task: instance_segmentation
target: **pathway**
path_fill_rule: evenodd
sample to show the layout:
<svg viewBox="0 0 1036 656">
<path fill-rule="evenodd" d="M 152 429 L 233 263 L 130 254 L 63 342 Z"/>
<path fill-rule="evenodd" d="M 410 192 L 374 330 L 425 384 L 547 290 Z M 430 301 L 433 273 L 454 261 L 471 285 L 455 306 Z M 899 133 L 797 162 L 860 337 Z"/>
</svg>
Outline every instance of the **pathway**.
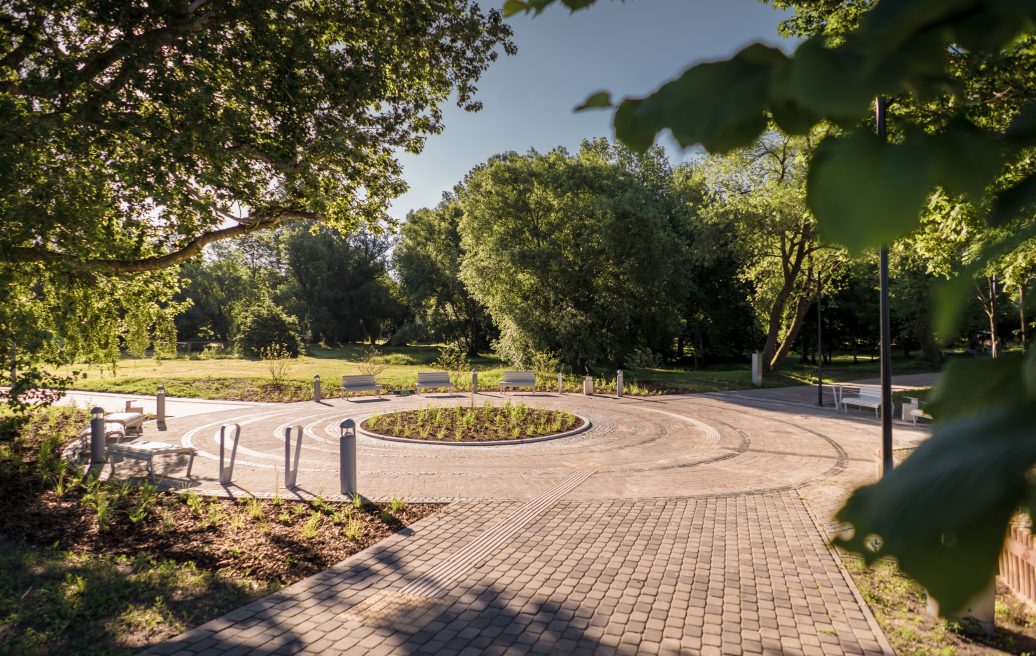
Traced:
<svg viewBox="0 0 1036 656">
<path fill-rule="evenodd" d="M 539 407 L 565 407 L 591 420 L 591 430 L 554 441 L 496 447 L 391 443 L 361 436 L 358 440 L 359 490 L 367 497 L 452 502 L 446 509 L 330 569 L 153 648 L 149 654 L 194 653 L 439 653 L 889 654 L 887 643 L 833 554 L 817 517 L 826 520 L 849 489 L 873 477 L 879 424 L 862 412 L 846 415 L 793 400 L 778 391 L 620 399 L 577 395 L 507 395 Z M 237 409 L 170 420 L 167 434 L 147 429 L 145 439 L 179 440 L 202 451 L 195 465 L 197 490 L 228 495 L 271 495 L 283 470 L 285 427 L 299 425 L 305 429 L 297 495 L 334 497 L 338 490 L 338 422 L 391 410 L 471 402 L 466 395 L 349 402 L 337 400 Z M 216 480 L 218 426 L 232 422 L 243 425 L 234 486 L 221 487 Z M 898 424 L 897 440 L 914 441 L 927 433 Z M 503 403 L 500 394 L 480 394 L 477 402 Z"/>
</svg>

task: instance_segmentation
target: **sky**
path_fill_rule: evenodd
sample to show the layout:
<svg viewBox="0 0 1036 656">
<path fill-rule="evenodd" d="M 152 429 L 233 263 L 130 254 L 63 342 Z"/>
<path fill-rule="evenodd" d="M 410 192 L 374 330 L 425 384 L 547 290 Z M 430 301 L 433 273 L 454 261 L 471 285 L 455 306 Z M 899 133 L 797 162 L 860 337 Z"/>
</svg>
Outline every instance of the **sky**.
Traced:
<svg viewBox="0 0 1036 656">
<path fill-rule="evenodd" d="M 430 136 L 421 154 L 399 153 L 409 191 L 393 202 L 390 215 L 402 219 L 410 209 L 434 206 L 469 170 L 495 154 L 511 150 L 526 153 L 531 147 L 543 153 L 559 145 L 575 151 L 583 139 L 612 135 L 610 110 L 574 113 L 572 109 L 594 91 L 611 90 L 614 99 L 645 95 L 695 63 L 729 57 L 753 41 L 789 48 L 793 45 L 777 36 L 777 25 L 787 15 L 755 0 L 603 0 L 590 9 L 572 14 L 559 4 L 534 17 L 522 14 L 507 19 L 513 30 L 519 54 L 509 57 L 503 55 L 486 70 L 477 87 L 484 108 L 478 113 L 465 112 L 452 103 L 444 107 L 444 133 Z M 675 162 L 687 157 L 665 136 L 661 140 Z M 484 6 L 502 6 L 502 0 L 481 0 Z"/>
</svg>

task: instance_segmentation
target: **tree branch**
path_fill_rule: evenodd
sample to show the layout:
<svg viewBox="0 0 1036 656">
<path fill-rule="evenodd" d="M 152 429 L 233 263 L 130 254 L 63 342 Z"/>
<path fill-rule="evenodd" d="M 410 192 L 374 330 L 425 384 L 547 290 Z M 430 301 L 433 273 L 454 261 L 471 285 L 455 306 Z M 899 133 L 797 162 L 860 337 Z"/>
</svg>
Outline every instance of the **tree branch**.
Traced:
<svg viewBox="0 0 1036 656">
<path fill-rule="evenodd" d="M 160 255 L 137 259 L 108 259 L 86 260 L 71 254 L 54 251 L 41 247 L 15 247 L 6 259 L 10 262 L 28 263 L 41 262 L 66 267 L 74 271 L 115 274 L 153 271 L 179 264 L 198 254 L 208 244 L 225 239 L 234 238 L 260 230 L 271 229 L 285 222 L 306 220 L 323 221 L 327 218 L 320 213 L 284 208 L 272 208 L 259 215 L 240 220 L 238 225 L 202 233 L 173 251 Z"/>
</svg>

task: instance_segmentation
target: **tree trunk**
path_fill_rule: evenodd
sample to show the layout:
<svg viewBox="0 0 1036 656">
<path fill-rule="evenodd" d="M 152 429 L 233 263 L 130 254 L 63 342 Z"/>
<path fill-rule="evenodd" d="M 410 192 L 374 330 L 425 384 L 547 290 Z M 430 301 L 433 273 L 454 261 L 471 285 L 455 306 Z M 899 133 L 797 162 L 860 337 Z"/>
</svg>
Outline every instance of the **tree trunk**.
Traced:
<svg viewBox="0 0 1036 656">
<path fill-rule="evenodd" d="M 1019 306 L 1021 330 L 1021 340 L 1023 352 L 1028 352 L 1028 328 L 1026 319 L 1024 286 L 1020 284 L 1018 285 L 1019 301 Z"/>
<path fill-rule="evenodd" d="M 798 300 L 794 317 L 788 331 L 770 362 L 769 369 L 773 371 L 779 370 L 785 358 L 790 351 L 791 347 L 798 335 L 811 302 L 805 295 Z"/>
<path fill-rule="evenodd" d="M 997 358 L 999 353 L 998 342 L 998 338 L 996 326 L 996 277 L 995 274 L 989 278 L 990 297 L 989 304 L 989 308 L 987 313 L 989 317 L 991 337 L 991 358 Z"/>
</svg>

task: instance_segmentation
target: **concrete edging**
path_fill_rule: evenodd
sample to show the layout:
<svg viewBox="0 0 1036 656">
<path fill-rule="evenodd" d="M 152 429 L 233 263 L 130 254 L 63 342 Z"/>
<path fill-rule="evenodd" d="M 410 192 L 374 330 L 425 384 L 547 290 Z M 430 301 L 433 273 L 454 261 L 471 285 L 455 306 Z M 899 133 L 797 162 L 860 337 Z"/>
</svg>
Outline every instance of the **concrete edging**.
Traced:
<svg viewBox="0 0 1036 656">
<path fill-rule="evenodd" d="M 494 446 L 515 445 L 556 440 L 585 432 L 593 426 L 589 418 L 572 412 L 577 419 L 584 421 L 582 425 L 574 429 L 560 433 L 542 436 L 509 440 L 479 441 L 435 441 L 391 436 L 372 432 L 362 428 L 361 423 L 356 425 L 358 434 L 375 439 L 408 444 L 417 444 L 439 446 L 455 446 L 460 447 L 469 446 Z"/>
</svg>

